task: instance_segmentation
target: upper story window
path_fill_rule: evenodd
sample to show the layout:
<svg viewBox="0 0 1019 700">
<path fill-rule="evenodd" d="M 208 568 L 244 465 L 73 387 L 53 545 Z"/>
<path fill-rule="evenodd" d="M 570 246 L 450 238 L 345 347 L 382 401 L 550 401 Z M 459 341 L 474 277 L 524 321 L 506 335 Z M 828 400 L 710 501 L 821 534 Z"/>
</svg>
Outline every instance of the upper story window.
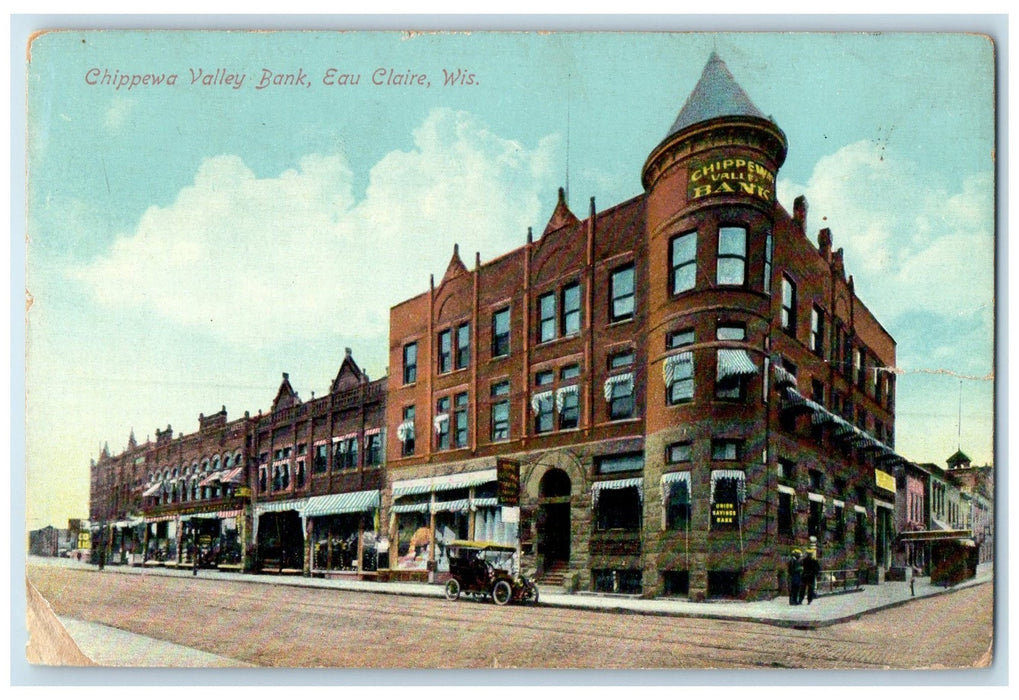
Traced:
<svg viewBox="0 0 1019 700">
<path fill-rule="evenodd" d="M 791 334 L 795 335 L 796 327 L 796 306 L 797 302 L 796 295 L 796 284 L 788 277 L 783 274 L 782 283 L 782 300 L 781 323 L 781 328 Z"/>
<path fill-rule="evenodd" d="M 669 281 L 671 293 L 674 295 L 694 288 L 696 283 L 696 265 L 697 231 L 691 231 L 673 238 L 670 242 L 670 266 Z"/>
<path fill-rule="evenodd" d="M 449 328 L 440 332 L 438 336 L 438 369 L 439 373 L 446 373 L 452 371 L 452 332 Z"/>
<path fill-rule="evenodd" d="M 411 405 L 403 407 L 403 421 L 397 429 L 397 436 L 402 444 L 402 456 L 409 456 L 414 454 L 416 437 L 415 432 L 415 406 Z"/>
<path fill-rule="evenodd" d="M 449 413 L 450 407 L 450 401 L 449 397 L 440 397 L 436 403 L 436 414 L 434 418 L 435 438 L 436 450 L 445 450 L 450 448 L 450 417 Z"/>
<path fill-rule="evenodd" d="M 633 318 L 635 308 L 634 283 L 634 268 L 633 263 L 612 272 L 610 279 L 610 321 L 614 322 Z"/>
<path fill-rule="evenodd" d="M 670 464 L 691 462 L 693 453 L 692 443 L 688 441 L 671 443 L 666 448 L 666 462 Z"/>
<path fill-rule="evenodd" d="M 543 371 L 540 371 L 535 374 L 535 386 L 543 386 L 552 384 L 554 380 L 554 372 L 551 370 L 547 370 Z"/>
<path fill-rule="evenodd" d="M 491 407 L 491 441 L 509 440 L 510 408 L 510 381 L 501 381 L 493 384 L 490 391 L 492 400 Z"/>
<path fill-rule="evenodd" d="M 560 370 L 560 380 L 564 381 L 578 378 L 580 375 L 580 368 L 578 364 L 573 364 L 562 367 Z"/>
<path fill-rule="evenodd" d="M 454 398 L 454 443 L 456 447 L 462 448 L 467 446 L 468 436 L 468 393 L 465 392 L 457 394 Z"/>
<path fill-rule="evenodd" d="M 763 289 L 766 294 L 771 294 L 771 278 L 773 266 L 773 248 L 774 244 L 772 231 L 769 229 L 766 234 L 764 267 L 763 274 Z"/>
<path fill-rule="evenodd" d="M 562 333 L 565 337 L 579 332 L 581 327 L 581 306 L 580 283 L 573 283 L 564 287 L 561 292 L 562 303 L 561 306 L 561 323 Z"/>
<path fill-rule="evenodd" d="M 718 285 L 741 285 L 745 284 L 746 270 L 747 230 L 743 227 L 721 227 L 719 231 L 716 281 Z"/>
<path fill-rule="evenodd" d="M 403 384 L 409 384 L 415 383 L 417 378 L 417 342 L 412 342 L 403 346 Z"/>
<path fill-rule="evenodd" d="M 743 400 L 746 396 L 748 371 L 754 369 L 745 357 L 745 351 L 726 349 L 719 349 L 716 354 L 716 372 L 715 395 L 717 399 L 732 400 Z M 746 339 L 746 329 L 744 324 L 719 324 L 716 329 L 716 339 L 724 341 L 741 341 Z"/>
<path fill-rule="evenodd" d="M 864 362 L 862 350 L 858 348 L 854 348 L 853 353 L 853 374 L 854 380 L 861 389 L 864 383 L 864 377 L 863 364 Z"/>
<path fill-rule="evenodd" d="M 550 292 L 539 296 L 538 301 L 539 329 L 538 327 L 538 342 L 546 342 L 556 337 L 556 296 L 554 292 Z"/>
<path fill-rule="evenodd" d="M 733 439 L 713 439 L 711 443 L 711 456 L 712 460 L 734 461 L 740 459 L 740 454 L 742 445 L 742 441 Z"/>
<path fill-rule="evenodd" d="M 811 324 L 810 347 L 811 351 L 819 357 L 823 357 L 824 351 L 824 317 L 823 312 L 818 306 L 813 306 L 811 314 Z"/>
<path fill-rule="evenodd" d="M 609 420 L 620 420 L 632 417 L 634 410 L 634 382 L 632 370 L 610 375 L 605 382 L 604 390 L 605 398 L 608 403 Z M 634 360 L 634 354 L 631 349 L 609 355 L 609 365 L 610 371 L 624 369 L 632 367 Z"/>
<path fill-rule="evenodd" d="M 376 432 L 365 437 L 365 464 L 368 466 L 375 466 L 381 464 L 382 456 L 382 437 L 380 432 Z"/>
<path fill-rule="evenodd" d="M 687 351 L 666 357 L 664 367 L 666 390 L 666 401 L 670 406 L 692 400 L 694 395 L 693 352 Z M 694 344 L 695 336 L 693 329 L 685 329 L 666 334 L 666 349 L 675 349 L 684 347 Z"/>
<path fill-rule="evenodd" d="M 466 323 L 457 327 L 457 335 L 455 365 L 456 369 L 463 369 L 469 367 L 471 346 L 470 337 L 470 324 Z"/>
<path fill-rule="evenodd" d="M 491 350 L 493 358 L 505 356 L 509 354 L 510 350 L 510 308 L 507 307 L 494 312 L 492 318 L 492 335 Z"/>
</svg>

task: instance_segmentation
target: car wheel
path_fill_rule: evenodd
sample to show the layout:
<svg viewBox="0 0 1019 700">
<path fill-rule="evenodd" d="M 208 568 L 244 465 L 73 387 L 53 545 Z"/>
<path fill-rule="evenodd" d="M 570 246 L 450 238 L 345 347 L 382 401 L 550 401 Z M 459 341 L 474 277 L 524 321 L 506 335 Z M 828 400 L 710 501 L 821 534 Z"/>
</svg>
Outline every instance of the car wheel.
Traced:
<svg viewBox="0 0 1019 700">
<path fill-rule="evenodd" d="M 532 604 L 537 604 L 539 599 L 539 593 L 537 585 L 532 582 L 529 582 L 525 590 L 524 597 L 525 601 Z"/>
<path fill-rule="evenodd" d="M 455 579 L 450 579 L 447 583 L 445 589 L 445 595 L 448 600 L 455 601 L 460 597 L 461 589 L 459 582 Z"/>
<path fill-rule="evenodd" d="M 501 580 L 496 582 L 492 589 L 492 597 L 495 604 L 503 606 L 509 603 L 512 598 L 512 588 L 508 582 L 504 580 Z"/>
</svg>

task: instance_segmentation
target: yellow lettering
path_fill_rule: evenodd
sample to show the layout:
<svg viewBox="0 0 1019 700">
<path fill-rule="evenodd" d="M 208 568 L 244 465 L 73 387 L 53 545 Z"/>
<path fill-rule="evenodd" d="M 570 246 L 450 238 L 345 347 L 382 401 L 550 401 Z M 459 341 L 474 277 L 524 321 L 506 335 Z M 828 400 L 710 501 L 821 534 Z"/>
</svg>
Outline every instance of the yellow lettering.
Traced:
<svg viewBox="0 0 1019 700">
<path fill-rule="evenodd" d="M 710 185 L 702 185 L 694 188 L 694 192 L 692 198 L 694 199 L 706 196 L 711 194 L 712 190 Z"/>
</svg>

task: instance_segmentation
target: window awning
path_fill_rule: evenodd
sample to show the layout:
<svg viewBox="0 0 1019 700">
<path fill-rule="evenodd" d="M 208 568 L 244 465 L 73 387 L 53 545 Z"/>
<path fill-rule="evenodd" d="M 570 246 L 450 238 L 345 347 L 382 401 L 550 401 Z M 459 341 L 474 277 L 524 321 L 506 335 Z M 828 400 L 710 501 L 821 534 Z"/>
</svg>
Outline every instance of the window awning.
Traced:
<svg viewBox="0 0 1019 700">
<path fill-rule="evenodd" d="M 473 472 L 415 479 L 393 482 L 393 498 L 409 495 L 471 487 L 497 481 L 497 470 L 493 468 Z"/>
<path fill-rule="evenodd" d="M 499 505 L 498 498 L 494 497 L 488 497 L 484 498 L 475 498 L 471 503 L 472 507 L 480 508 L 485 507 L 498 507 Z"/>
<path fill-rule="evenodd" d="M 402 443 L 414 438 L 415 435 L 414 420 L 408 420 L 398 425 L 396 433 L 398 438 Z"/>
<path fill-rule="evenodd" d="M 811 492 L 808 492 L 808 500 L 814 502 L 825 503 L 826 498 L 822 495 Z"/>
<path fill-rule="evenodd" d="M 379 508 L 379 490 L 366 490 L 362 491 L 334 494 L 309 498 L 305 510 L 306 517 L 312 517 L 350 513 L 366 512 Z"/>
<path fill-rule="evenodd" d="M 594 482 L 591 486 L 591 490 L 593 505 L 597 505 L 598 498 L 601 491 L 606 490 L 619 490 L 633 487 L 637 488 L 640 499 L 643 500 L 643 477 L 631 477 L 631 478 Z"/>
<path fill-rule="evenodd" d="M 547 402 L 551 405 L 553 394 L 551 390 L 546 391 L 533 394 L 531 398 L 531 404 L 532 410 L 536 413 L 540 413 L 543 403 Z"/>
<path fill-rule="evenodd" d="M 150 497 L 156 495 L 162 488 L 162 483 L 157 483 L 152 485 L 147 489 L 143 493 L 143 497 Z"/>
<path fill-rule="evenodd" d="M 433 427 L 435 432 L 438 433 L 442 432 L 443 426 L 448 424 L 449 420 L 449 413 L 440 413 L 435 415 L 433 419 Z"/>
<path fill-rule="evenodd" d="M 690 350 L 672 355 L 666 357 L 663 363 L 663 371 L 665 386 L 669 387 L 675 379 L 677 367 L 684 364 L 693 364 L 693 354 Z"/>
<path fill-rule="evenodd" d="M 282 501 L 278 501 L 262 502 L 255 505 L 255 514 L 258 515 L 270 512 L 281 512 L 290 510 L 294 510 L 303 513 L 307 505 L 308 500 L 307 498 Z"/>
<path fill-rule="evenodd" d="M 217 471 L 207 476 L 200 481 L 199 484 L 200 487 L 208 486 L 216 482 L 219 482 L 221 478 L 222 472 Z"/>
<path fill-rule="evenodd" d="M 606 401 L 611 401 L 615 385 L 624 385 L 628 387 L 631 392 L 633 388 L 634 378 L 632 371 L 607 377 L 603 387 L 604 396 Z"/>
<path fill-rule="evenodd" d="M 671 495 L 673 485 L 678 484 L 684 484 L 686 488 L 683 492 L 685 495 L 684 503 L 690 503 L 690 471 L 681 471 L 679 472 L 672 472 L 666 473 L 661 476 L 662 492 L 662 501 L 663 505 L 668 501 Z"/>
<path fill-rule="evenodd" d="M 144 523 L 154 523 L 165 522 L 174 520 L 179 516 L 172 514 L 167 515 L 149 516 L 144 518 Z"/>
<path fill-rule="evenodd" d="M 433 503 L 431 508 L 432 512 L 468 512 L 470 505 L 469 499 L 456 499 L 458 500 L 439 502 Z"/>
<path fill-rule="evenodd" d="M 243 483 L 244 467 L 238 467 L 224 472 L 221 479 L 221 483 L 226 484 L 239 484 Z"/>
<path fill-rule="evenodd" d="M 710 502 L 714 503 L 716 483 L 722 479 L 735 479 L 737 482 L 737 495 L 740 503 L 745 502 L 746 492 L 746 479 L 745 472 L 741 470 L 731 469 L 722 469 L 711 471 L 711 497 Z"/>
<path fill-rule="evenodd" d="M 425 503 L 411 504 L 398 504 L 393 506 L 392 509 L 393 513 L 429 512 L 430 504 L 426 502 Z"/>
<path fill-rule="evenodd" d="M 557 390 L 555 395 L 556 409 L 557 411 L 561 412 L 565 403 L 565 396 L 572 394 L 578 394 L 579 388 L 576 384 L 562 387 Z"/>
<path fill-rule="evenodd" d="M 775 383 L 776 388 L 780 388 L 788 386 L 793 387 L 797 386 L 797 378 L 783 366 L 779 357 L 773 360 Z"/>
<path fill-rule="evenodd" d="M 745 349 L 722 348 L 717 351 L 717 377 L 718 381 L 727 380 L 733 380 L 745 376 L 750 376 L 758 373 L 758 369 Z"/>
</svg>

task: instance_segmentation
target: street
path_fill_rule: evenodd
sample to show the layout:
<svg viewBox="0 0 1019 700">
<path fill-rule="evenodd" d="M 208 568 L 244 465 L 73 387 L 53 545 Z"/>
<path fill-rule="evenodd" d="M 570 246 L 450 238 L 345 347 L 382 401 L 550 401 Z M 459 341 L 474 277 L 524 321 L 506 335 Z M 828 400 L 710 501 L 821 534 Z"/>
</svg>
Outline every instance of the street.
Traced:
<svg viewBox="0 0 1019 700">
<path fill-rule="evenodd" d="M 855 621 L 816 630 L 787 629 L 756 623 L 612 613 L 547 607 L 495 606 L 489 603 L 306 588 L 229 580 L 118 574 L 116 569 L 72 568 L 28 564 L 26 575 L 59 616 L 94 622 L 258 666 L 275 667 L 394 668 L 555 668 L 595 669 L 638 668 L 782 668 L 855 669 L 966 668 L 990 663 L 989 651 L 993 632 L 993 587 L 984 584 L 866 615 Z"/>
</svg>

